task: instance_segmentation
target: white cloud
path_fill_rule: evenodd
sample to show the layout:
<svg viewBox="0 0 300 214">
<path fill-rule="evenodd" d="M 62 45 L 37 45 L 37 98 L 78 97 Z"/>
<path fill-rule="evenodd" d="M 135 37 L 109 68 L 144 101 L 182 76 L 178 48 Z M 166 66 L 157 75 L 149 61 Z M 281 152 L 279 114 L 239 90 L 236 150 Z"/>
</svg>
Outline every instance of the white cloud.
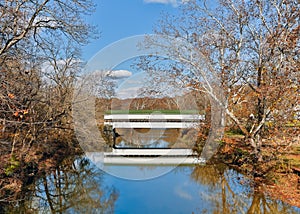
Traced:
<svg viewBox="0 0 300 214">
<path fill-rule="evenodd" d="M 117 79 L 126 78 L 131 76 L 132 74 L 133 73 L 127 70 L 115 70 L 107 72 L 107 75 L 110 77 Z"/>
<path fill-rule="evenodd" d="M 175 189 L 175 194 L 179 196 L 180 198 L 188 200 L 192 200 L 193 199 L 192 195 L 187 192 L 186 191 L 181 188 L 183 187 L 178 187 L 176 188 Z"/>
<path fill-rule="evenodd" d="M 81 62 L 80 60 L 72 59 L 63 59 L 65 60 L 50 61 L 52 62 L 47 61 L 45 62 L 41 65 L 41 69 L 43 73 L 52 73 L 56 71 L 57 72 L 59 72 L 55 70 L 71 69 L 75 70 L 76 68 L 78 71 L 79 65 Z"/>
<path fill-rule="evenodd" d="M 80 66 L 82 62 L 78 59 L 63 59 L 65 60 L 49 61 L 45 62 L 41 65 L 42 77 L 45 82 L 43 83 L 48 84 L 56 84 L 55 80 L 59 81 L 61 77 L 61 75 L 65 75 L 65 77 L 69 77 L 73 78 L 76 73 L 80 70 Z"/>
<path fill-rule="evenodd" d="M 190 0 L 144 0 L 145 3 L 155 3 L 166 4 L 170 4 L 175 7 L 176 7 L 180 4 L 182 3 L 186 3 Z"/>
</svg>

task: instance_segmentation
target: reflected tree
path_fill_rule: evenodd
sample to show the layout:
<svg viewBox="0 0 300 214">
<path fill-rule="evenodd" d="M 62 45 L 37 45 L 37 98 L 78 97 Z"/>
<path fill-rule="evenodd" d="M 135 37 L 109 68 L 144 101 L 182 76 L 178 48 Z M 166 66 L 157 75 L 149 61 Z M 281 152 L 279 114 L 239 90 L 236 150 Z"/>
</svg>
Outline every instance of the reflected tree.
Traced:
<svg viewBox="0 0 300 214">
<path fill-rule="evenodd" d="M 178 129 L 180 128 L 156 129 L 149 129 L 139 128 L 137 129 L 118 129 L 117 131 L 120 135 L 120 137 L 116 139 L 116 144 L 120 146 L 131 147 L 145 148 L 152 147 L 157 147 L 178 148 L 192 148 L 196 142 L 198 142 L 199 134 L 197 129 L 192 128 Z"/>
<path fill-rule="evenodd" d="M 102 181 L 103 175 L 102 171 L 96 169 L 91 164 L 89 160 L 84 158 L 78 158 L 74 160 L 73 158 L 69 158 L 62 163 L 62 164 L 58 166 L 49 173 L 44 173 L 38 181 L 34 185 L 33 189 L 17 207 L 9 206 L 6 211 L 14 213 L 36 213 L 34 212 L 43 213 L 113 213 L 115 203 L 118 197 L 118 193 L 113 187 L 103 186 Z"/>
<path fill-rule="evenodd" d="M 263 187 L 259 184 L 254 187 L 254 191 L 250 194 L 252 200 L 250 205 L 249 203 L 246 214 L 266 214 L 281 213 L 285 214 L 286 213 L 299 213 L 299 211 L 293 210 L 291 205 L 285 204 L 283 202 L 276 200 L 270 200 L 263 192 Z"/>
<path fill-rule="evenodd" d="M 241 175 L 230 169 L 224 165 L 212 165 L 196 166 L 191 174 L 191 178 L 202 185 L 209 186 L 209 192 L 207 195 L 203 195 L 214 208 L 210 213 L 220 213 L 224 214 L 231 213 L 264 214 L 283 213 L 298 213 L 292 206 L 277 200 L 272 200 L 264 193 L 262 184 L 251 183 Z M 206 213 L 208 211 L 203 209 L 202 213 Z"/>
</svg>

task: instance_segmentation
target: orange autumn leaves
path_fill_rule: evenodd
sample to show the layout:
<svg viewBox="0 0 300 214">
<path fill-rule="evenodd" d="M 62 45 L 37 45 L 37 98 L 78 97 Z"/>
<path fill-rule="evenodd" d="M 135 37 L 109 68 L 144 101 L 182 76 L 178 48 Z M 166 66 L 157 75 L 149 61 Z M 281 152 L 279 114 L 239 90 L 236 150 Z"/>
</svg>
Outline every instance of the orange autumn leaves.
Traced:
<svg viewBox="0 0 300 214">
<path fill-rule="evenodd" d="M 27 115 L 29 113 L 29 109 L 25 109 L 21 110 L 19 109 L 15 109 L 17 110 L 13 113 L 13 117 L 14 116 L 18 118 L 23 119 L 25 115 Z M 7 96 L 11 99 L 15 99 L 15 95 L 12 93 L 8 93 Z"/>
<path fill-rule="evenodd" d="M 8 96 L 10 99 L 14 99 L 15 97 L 15 95 L 11 93 L 8 93 Z"/>
<path fill-rule="evenodd" d="M 22 119 L 22 117 L 23 119 L 25 115 L 29 113 L 29 110 L 27 109 L 23 110 L 18 110 L 13 113 L 14 116 Z"/>
</svg>

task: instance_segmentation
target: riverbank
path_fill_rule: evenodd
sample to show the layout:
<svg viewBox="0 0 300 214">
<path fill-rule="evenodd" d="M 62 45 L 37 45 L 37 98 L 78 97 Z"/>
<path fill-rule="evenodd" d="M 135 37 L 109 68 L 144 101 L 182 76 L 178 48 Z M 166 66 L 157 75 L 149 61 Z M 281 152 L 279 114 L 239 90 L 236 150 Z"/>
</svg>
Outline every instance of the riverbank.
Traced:
<svg viewBox="0 0 300 214">
<path fill-rule="evenodd" d="M 1 204 L 5 205 L 22 201 L 31 185 L 35 180 L 40 178 L 42 175 L 52 171 L 68 157 L 73 157 L 84 154 L 78 143 L 69 139 L 61 138 L 63 139 L 40 144 L 34 145 L 29 149 L 24 150 L 22 147 L 17 147 L 14 154 L 5 152 L 5 150 L 1 150 L 0 163 L 0 208 Z M 7 149 L 8 152 L 11 149 Z"/>
<path fill-rule="evenodd" d="M 244 143 L 244 136 L 240 135 L 233 135 L 227 134 L 224 139 L 224 141 L 219 151 L 215 157 L 215 161 L 225 163 L 239 172 L 249 177 L 253 180 L 253 186 L 258 184 L 262 186 L 261 190 L 272 198 L 280 200 L 294 206 L 300 207 L 300 144 L 299 137 L 296 137 L 287 139 L 278 139 L 278 141 L 265 141 L 262 149 L 262 153 L 264 158 L 262 162 L 256 163 L 251 154 L 251 146 Z M 282 143 L 283 140 L 290 143 Z"/>
<path fill-rule="evenodd" d="M 227 134 L 218 153 L 216 155 L 214 160 L 218 163 L 223 163 L 253 180 L 253 185 L 260 185 L 259 189 L 274 199 L 278 199 L 291 205 L 300 207 L 300 199 L 299 182 L 300 180 L 298 168 L 300 168 L 300 143 L 291 139 L 284 139 L 288 142 L 295 142 L 286 144 L 273 142 L 273 143 L 264 142 L 263 152 L 264 156 L 264 161 L 256 165 L 251 157 L 251 146 L 244 143 L 244 136 L 235 134 Z M 22 151 L 22 148 L 15 148 L 15 151 L 20 151 L 20 157 L 13 156 L 9 153 L 1 154 L 0 159 L 0 204 L 10 202 L 15 203 L 22 199 L 22 195 L 27 192 L 30 185 L 35 179 L 39 179 L 42 175 L 50 172 L 63 162 L 66 158 L 84 154 L 83 153 L 76 141 L 71 141 L 69 136 L 68 140 L 64 138 L 55 141 L 34 145 L 31 149 L 26 152 Z M 23 159 L 18 158 L 23 156 Z"/>
</svg>

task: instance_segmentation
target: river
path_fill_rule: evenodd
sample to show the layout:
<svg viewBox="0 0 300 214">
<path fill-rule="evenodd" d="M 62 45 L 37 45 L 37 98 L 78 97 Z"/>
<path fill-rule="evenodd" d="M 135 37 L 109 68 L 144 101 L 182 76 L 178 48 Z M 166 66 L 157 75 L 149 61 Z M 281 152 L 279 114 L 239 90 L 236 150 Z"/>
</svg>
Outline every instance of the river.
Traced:
<svg viewBox="0 0 300 214">
<path fill-rule="evenodd" d="M 242 175 L 224 165 L 179 166 L 173 169 L 169 172 L 155 178 L 137 181 L 124 179 L 105 173 L 84 157 L 78 157 L 72 161 L 68 160 L 63 163 L 54 170 L 48 174 L 43 176 L 36 181 L 26 196 L 24 201 L 21 201 L 14 206 L 8 206 L 5 212 L 12 213 L 260 213 L 299 213 L 300 209 L 286 204 L 280 201 L 269 198 L 261 192 L 256 191 L 260 186 L 253 187 L 250 181 Z M 166 166 L 114 166 L 120 170 L 127 170 L 132 173 L 153 170 L 163 171 Z"/>
<path fill-rule="evenodd" d="M 241 174 L 223 164 L 215 164 L 179 165 L 135 164 L 111 164 L 100 168 L 84 155 L 75 157 L 68 157 L 57 167 L 45 174 L 41 174 L 25 192 L 24 199 L 0 209 L 6 213 L 128 213 L 132 214 L 137 213 L 236 213 L 300 213 L 300 209 L 268 197 L 262 190 L 262 185 L 257 185 Z M 185 135 L 191 135 L 192 132 L 180 133 L 176 130 L 160 131 L 162 130 L 137 130 L 137 132 L 130 130 L 118 130 L 123 137 L 117 140 L 117 147 L 150 147 L 154 146 L 159 147 L 174 145 L 186 146 Z M 143 140 L 137 141 L 130 141 L 130 139 L 140 139 L 142 133 L 147 133 L 148 139 L 145 134 Z M 179 136 L 183 139 L 178 141 Z M 176 139 L 177 143 L 171 140 Z"/>
</svg>

